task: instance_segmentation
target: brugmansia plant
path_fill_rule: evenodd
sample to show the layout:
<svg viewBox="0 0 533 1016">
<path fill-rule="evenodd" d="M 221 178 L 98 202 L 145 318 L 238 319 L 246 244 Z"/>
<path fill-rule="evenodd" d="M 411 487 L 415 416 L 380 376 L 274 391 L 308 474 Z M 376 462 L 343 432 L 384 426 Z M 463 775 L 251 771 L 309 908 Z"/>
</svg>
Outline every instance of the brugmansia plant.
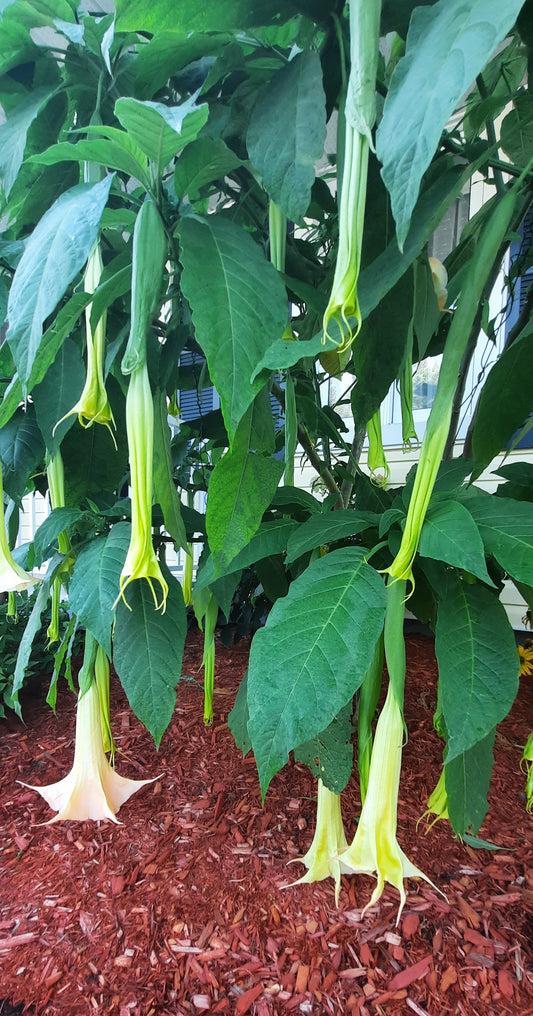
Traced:
<svg viewBox="0 0 533 1016">
<path fill-rule="evenodd" d="M 530 464 L 512 449 L 510 462 L 490 464 L 525 431 L 532 411 L 530 300 L 502 342 L 490 295 L 533 197 L 530 151 L 533 116 L 523 86 L 532 59 L 522 0 L 383 4 L 378 0 L 288 5 L 207 5 L 200 22 L 194 0 L 180 0 L 170 25 L 165 0 L 117 0 L 114 16 L 96 17 L 75 0 L 12 0 L 0 14 L 0 323 L 7 335 L 0 351 L 1 589 L 13 599 L 41 578 L 13 675 L 9 701 L 17 708 L 33 640 L 50 597 L 56 617 L 61 582 L 67 588 L 70 622 L 57 642 L 51 704 L 61 672 L 69 676 L 76 632 L 84 633 L 73 769 L 61 782 L 39 791 L 62 818 L 109 818 L 140 785 L 115 774 L 109 698 L 111 661 L 133 709 L 159 744 L 174 712 L 190 602 L 204 624 L 205 722 L 213 720 L 214 626 L 238 613 L 257 629 L 230 723 L 238 746 L 254 752 L 263 796 L 292 753 L 317 780 L 317 821 L 300 882 L 332 877 L 337 897 L 345 874 L 364 872 L 376 876 L 373 904 L 389 882 L 405 902 L 407 877 L 426 879 L 398 842 L 398 795 L 406 730 L 403 713 L 406 666 L 403 630 L 405 607 L 434 629 L 438 668 L 438 728 L 444 743 L 443 774 L 428 808 L 448 817 L 453 834 L 475 837 L 485 817 L 495 731 L 517 694 L 519 659 L 500 593 L 508 582 L 533 604 L 533 500 Z M 438 260 L 430 244 L 478 172 L 493 194 Z M 417 464 L 401 484 L 388 471 L 381 416 L 400 390 L 403 438 Z M 453 455 L 481 325 L 493 340 L 494 360 L 471 399 L 476 405 L 459 458 Z M 16 549 L 16 510 L 36 490 L 49 496 L 52 510 L 29 544 Z M 428 356 L 441 359 L 438 384 L 426 424 L 415 421 L 415 376 Z M 341 793 L 352 777 L 355 741 L 362 806 L 353 837 L 342 826 Z M 505 274 L 509 294 L 517 291 L 531 257 L 526 243 Z M 494 495 L 474 482 L 488 466 L 499 472 Z M 175 573 L 179 548 L 187 553 L 182 587 Z M 190 548 L 204 545 L 196 571 Z M 522 761 L 531 774 L 529 740 Z"/>
</svg>

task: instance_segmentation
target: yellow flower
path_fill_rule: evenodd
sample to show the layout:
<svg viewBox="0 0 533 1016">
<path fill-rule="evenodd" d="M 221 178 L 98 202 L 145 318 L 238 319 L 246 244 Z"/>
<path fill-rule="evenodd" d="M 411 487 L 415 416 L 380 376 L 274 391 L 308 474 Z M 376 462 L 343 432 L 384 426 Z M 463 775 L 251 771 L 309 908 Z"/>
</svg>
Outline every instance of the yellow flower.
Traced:
<svg viewBox="0 0 533 1016">
<path fill-rule="evenodd" d="M 133 794 L 154 780 L 136 781 L 122 777 L 110 766 L 103 748 L 99 693 L 94 680 L 85 692 L 78 697 L 74 760 L 72 769 L 66 777 L 58 782 L 45 787 L 39 787 L 22 784 L 37 791 L 58 814 L 45 824 L 52 824 L 61 821 L 108 820 L 120 825 L 115 814 Z"/>
<path fill-rule="evenodd" d="M 530 676 L 533 672 L 533 645 L 529 642 L 524 645 L 518 645 L 518 651 L 520 659 L 520 676 Z"/>
<path fill-rule="evenodd" d="M 310 883 L 332 876 L 335 882 L 335 899 L 338 903 L 342 867 L 339 856 L 346 849 L 347 845 L 342 819 L 341 808 L 341 798 L 326 787 L 319 778 L 318 783 L 318 794 L 316 828 L 311 846 L 303 858 L 299 859 L 308 869 L 307 873 L 291 885 Z"/>
<path fill-rule="evenodd" d="M 400 906 L 397 918 L 398 923 L 406 898 L 404 878 L 423 878 L 432 885 L 430 879 L 411 862 L 399 845 L 396 837 L 398 793 L 401 767 L 403 728 L 402 714 L 390 685 L 388 694 L 376 727 L 367 792 L 354 839 L 346 851 L 339 856 L 342 873 L 362 873 L 377 876 L 377 884 L 369 902 L 363 909 L 363 913 L 381 897 L 386 881 L 395 886 L 400 894 Z"/>
<path fill-rule="evenodd" d="M 521 767 L 526 773 L 526 808 L 528 812 L 533 812 L 533 733 L 532 731 L 525 746 L 521 762 Z"/>
<path fill-rule="evenodd" d="M 447 289 L 448 277 L 446 269 L 440 260 L 433 257 L 428 257 L 432 278 L 433 286 L 438 303 L 439 309 L 442 311 L 446 310 L 445 306 L 447 297 Z"/>
<path fill-rule="evenodd" d="M 449 819 L 447 804 L 447 797 L 445 785 L 445 776 L 443 768 L 436 786 L 434 789 L 427 802 L 427 808 L 419 820 L 426 819 L 432 814 L 436 815 L 432 822 L 428 824 L 427 833 L 439 819 Z"/>
</svg>

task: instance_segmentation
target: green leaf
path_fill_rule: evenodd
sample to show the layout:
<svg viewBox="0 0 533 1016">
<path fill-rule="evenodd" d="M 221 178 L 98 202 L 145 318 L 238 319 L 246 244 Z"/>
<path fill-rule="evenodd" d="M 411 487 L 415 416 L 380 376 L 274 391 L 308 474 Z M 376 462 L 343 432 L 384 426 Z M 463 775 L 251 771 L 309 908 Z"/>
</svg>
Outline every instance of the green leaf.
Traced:
<svg viewBox="0 0 533 1016">
<path fill-rule="evenodd" d="M 24 494 L 30 489 L 30 478 L 42 461 L 44 454 L 44 444 L 36 419 L 34 407 L 28 404 L 27 411 L 19 408 L 8 423 L 0 431 L 0 457 L 2 462 L 3 484 L 5 492 L 20 506 Z"/>
<path fill-rule="evenodd" d="M 286 548 L 289 537 L 298 527 L 298 523 L 286 518 L 264 522 L 249 542 L 223 570 L 216 573 L 213 559 L 210 555 L 202 564 L 198 572 L 194 588 L 196 592 L 203 590 L 227 574 L 233 574 L 251 566 L 262 559 L 275 555 L 281 554 Z"/>
<path fill-rule="evenodd" d="M 210 376 L 220 396 L 225 424 L 232 442 L 239 422 L 264 383 L 260 377 L 252 380 L 255 369 L 268 348 L 283 333 L 287 319 L 286 293 L 276 271 L 253 240 L 235 223 L 210 216 L 204 221 L 191 217 L 182 219 L 180 226 L 182 289 L 191 307 L 196 339 L 206 355 Z"/>
<path fill-rule="evenodd" d="M 287 485 L 277 489 L 272 500 L 272 509 L 279 511 L 285 514 L 293 514 L 297 517 L 303 515 L 304 517 L 322 512 L 322 504 L 308 491 Z"/>
<path fill-rule="evenodd" d="M 173 477 L 173 473 L 171 449 L 171 436 L 167 416 L 167 404 L 164 392 L 156 391 L 154 395 L 154 451 L 153 468 L 155 499 L 162 509 L 165 528 L 173 539 L 177 548 L 181 547 L 187 549 L 187 536 L 181 512 L 181 503 Z"/>
<path fill-rule="evenodd" d="M 25 249 L 14 276 L 10 292 L 8 311 L 10 326 L 7 337 L 23 387 L 27 384 L 41 344 L 43 323 L 52 312 L 70 284 L 85 263 L 95 240 L 101 215 L 109 193 L 113 177 L 109 176 L 94 185 L 81 184 L 62 194 L 45 214 L 27 241 Z"/>
<path fill-rule="evenodd" d="M 447 210 L 459 196 L 472 173 L 474 167 L 470 165 L 464 169 L 445 159 L 441 159 L 443 168 L 437 167 L 428 174 L 428 182 L 421 194 L 414 211 L 409 232 L 403 247 L 403 252 L 399 250 L 395 237 L 376 258 L 361 271 L 358 286 L 358 296 L 363 319 L 365 319 L 407 270 L 432 235 Z"/>
<path fill-rule="evenodd" d="M 275 603 L 264 628 L 257 632 L 252 644 L 248 680 L 249 731 L 257 763 L 263 796 L 275 772 L 284 765 L 291 750 L 320 733 L 349 701 L 362 682 L 372 661 L 375 645 L 383 626 L 386 599 L 384 581 L 365 560 L 364 551 L 357 548 L 345 548 L 318 559 L 291 584 L 288 595 Z M 265 695 L 265 678 L 268 674 L 268 694 Z"/>
<path fill-rule="evenodd" d="M 255 106 L 247 138 L 247 145 L 250 159 L 262 178 L 262 182 L 270 197 L 280 208 L 290 221 L 301 222 L 307 210 L 315 177 L 315 163 L 323 156 L 326 128 L 326 115 L 321 63 L 318 53 L 308 50 L 297 55 L 271 79 L 266 90 Z"/>
<path fill-rule="evenodd" d="M 16 179 L 24 157 L 28 131 L 32 123 L 49 100 L 56 91 L 56 86 L 48 86 L 32 90 L 9 114 L 4 123 L 0 124 L 0 177 L 1 185 L 7 198 Z"/>
<path fill-rule="evenodd" d="M 272 457 L 256 453 L 249 448 L 250 410 L 237 431 L 234 448 L 226 453 L 216 464 L 210 479 L 206 515 L 207 534 L 215 568 L 219 570 L 225 569 L 248 543 L 259 527 L 263 515 L 270 503 L 283 473 L 284 465 Z"/>
<path fill-rule="evenodd" d="M 225 51 L 228 45 L 232 43 L 233 37 L 228 34 L 201 34 L 187 32 L 183 34 L 174 30 L 173 26 L 168 30 L 163 29 L 163 22 L 157 21 L 156 32 L 150 41 L 141 47 L 132 66 L 135 83 L 135 92 L 138 98 L 151 98 L 159 88 L 167 84 L 168 78 L 178 74 L 181 70 L 194 62 Z"/>
<path fill-rule="evenodd" d="M 293 0 L 284 0 L 280 9 L 280 0 L 227 0 L 222 4 L 217 0 L 206 0 L 201 5 L 195 0 L 180 0 L 179 6 L 169 7 L 167 0 L 117 0 L 117 30 L 122 31 L 131 31 L 140 30 L 155 33 L 168 31 L 186 35 L 187 33 L 223 31 L 227 29 L 240 29 L 270 24 L 279 21 L 281 8 L 284 21 L 298 13 L 301 5 Z"/>
<path fill-rule="evenodd" d="M 292 563 L 303 554 L 326 544 L 358 534 L 371 527 L 379 525 L 380 516 L 372 512 L 363 512 L 346 509 L 342 509 L 325 515 L 315 515 L 299 526 L 289 539 L 287 547 L 287 564 Z"/>
<path fill-rule="evenodd" d="M 223 178 L 242 164 L 242 160 L 220 139 L 215 140 L 204 138 L 200 138 L 187 146 L 176 162 L 174 174 L 174 180 L 176 193 L 180 199 L 188 195 L 190 201 L 195 201 L 200 198 L 202 189 L 214 182 Z"/>
<path fill-rule="evenodd" d="M 57 553 L 57 537 L 63 532 L 83 518 L 85 513 L 78 509 L 59 507 L 52 510 L 36 531 L 34 538 L 34 566 L 40 568 L 43 562 L 51 557 L 52 553 Z"/>
<path fill-rule="evenodd" d="M 252 376 L 253 382 L 264 370 L 275 371 L 293 366 L 305 357 L 315 358 L 327 351 L 334 351 L 338 348 L 332 340 L 323 341 L 321 332 L 309 340 L 304 341 L 280 339 L 272 343 L 253 371 Z"/>
<path fill-rule="evenodd" d="M 43 152 L 33 156 L 29 161 L 49 166 L 65 161 L 72 161 L 81 163 L 89 161 L 99 164 L 111 169 L 120 171 L 147 185 L 147 160 L 145 154 L 126 132 L 113 128 L 105 128 L 107 134 L 113 132 L 112 137 L 104 139 L 82 139 L 73 144 L 69 142 L 62 142 L 52 146 Z"/>
<path fill-rule="evenodd" d="M 207 104 L 195 105 L 196 93 L 178 106 L 167 106 L 161 103 L 125 98 L 118 99 L 115 105 L 115 114 L 122 125 L 138 146 L 153 162 L 159 175 L 175 155 L 195 139 L 207 120 L 209 109 Z"/>
<path fill-rule="evenodd" d="M 529 585 L 533 574 L 533 504 L 500 497 L 494 497 L 479 489 L 466 498 L 465 503 L 477 524 L 487 552 L 493 555 L 504 570 L 514 579 Z"/>
<path fill-rule="evenodd" d="M 469 511 L 457 501 L 441 501 L 434 506 L 430 506 L 422 530 L 418 551 L 421 556 L 439 560 L 470 573 L 489 585 L 494 586 L 486 567 L 484 547 L 479 531 Z"/>
<path fill-rule="evenodd" d="M 404 357 L 409 336 L 409 328 L 413 313 L 414 279 L 412 271 L 407 271 L 383 298 L 379 304 L 363 322 L 359 337 L 353 348 L 354 365 L 357 381 L 351 397 L 353 413 L 358 427 L 366 424 L 377 411 L 398 374 Z"/>
<path fill-rule="evenodd" d="M 111 652 L 111 631 L 114 618 L 113 606 L 118 595 L 120 586 L 120 576 L 125 560 L 130 541 L 131 527 L 128 522 L 118 522 L 111 530 L 109 534 L 94 538 L 78 551 L 69 584 L 69 604 L 81 624 L 89 630 L 110 656 Z"/>
<path fill-rule="evenodd" d="M 513 632 L 503 606 L 494 593 L 477 583 L 473 584 L 461 580 L 456 573 L 448 573 L 444 587 L 438 589 L 439 597 L 436 629 L 435 648 L 439 669 L 439 690 L 448 736 L 446 759 L 447 763 L 472 747 L 486 736 L 508 713 L 518 690 L 519 661 Z"/>
<path fill-rule="evenodd" d="M 487 812 L 487 797 L 494 760 L 493 751 L 496 730 L 492 730 L 467 751 L 461 753 L 445 765 L 445 784 L 448 812 L 453 831 L 461 837 L 470 830 L 475 835 L 480 828 Z"/>
<path fill-rule="evenodd" d="M 498 455 L 533 410 L 533 327 L 529 324 L 516 340 L 501 355 L 490 371 L 482 387 L 476 413 L 472 441 L 472 456 L 476 464 L 476 477 Z"/>
<path fill-rule="evenodd" d="M 383 164 L 382 175 L 391 196 L 392 211 L 396 222 L 399 247 L 403 247 L 422 178 L 438 146 L 442 132 L 459 101 L 512 27 L 523 4 L 523 0 L 441 0 L 430 7 L 416 8 L 411 17 L 405 54 L 398 63 L 392 77 L 376 139 L 377 156 Z M 431 97 L 428 102 L 421 101 L 421 96 Z"/>
<path fill-rule="evenodd" d="M 176 700 L 175 688 L 180 676 L 187 624 L 186 613 L 180 583 L 165 569 L 165 577 L 169 585 L 169 590 L 165 613 L 155 610 L 152 593 L 146 579 L 135 580 L 128 588 L 128 600 L 131 610 L 120 600 L 117 606 L 114 642 L 113 662 L 134 713 L 151 733 L 157 746 L 172 717 Z"/>
<path fill-rule="evenodd" d="M 501 124 L 500 139 L 501 146 L 506 153 L 517 166 L 523 169 L 527 166 L 533 156 L 533 98 L 529 91 L 516 96 L 514 100 L 514 108 L 507 115 Z"/>
<path fill-rule="evenodd" d="M 76 421 L 77 415 L 70 416 L 62 422 L 54 433 L 54 429 L 59 420 L 75 405 L 83 389 L 86 375 L 85 366 L 78 345 L 74 342 L 66 339 L 42 381 L 33 391 L 33 400 L 40 429 L 48 451 L 52 454 L 56 453 L 64 436 Z"/>
<path fill-rule="evenodd" d="M 61 447 L 65 470 L 65 493 L 66 503 L 70 506 L 79 506 L 87 498 L 100 498 L 103 492 L 118 492 L 122 486 L 127 469 L 128 451 L 125 423 L 124 397 L 116 381 L 109 375 L 107 382 L 107 390 L 117 427 L 114 433 L 117 449 L 114 448 L 112 436 L 107 428 L 99 424 L 94 424 L 88 428 L 83 428 L 77 423 L 69 430 L 63 439 Z"/>
<path fill-rule="evenodd" d="M 350 700 L 329 725 L 329 726 L 315 737 L 294 749 L 294 758 L 308 766 L 315 778 L 320 779 L 330 791 L 339 795 L 350 780 L 353 769 L 353 747 L 352 740 L 353 728 L 351 720 L 352 704 Z"/>
</svg>

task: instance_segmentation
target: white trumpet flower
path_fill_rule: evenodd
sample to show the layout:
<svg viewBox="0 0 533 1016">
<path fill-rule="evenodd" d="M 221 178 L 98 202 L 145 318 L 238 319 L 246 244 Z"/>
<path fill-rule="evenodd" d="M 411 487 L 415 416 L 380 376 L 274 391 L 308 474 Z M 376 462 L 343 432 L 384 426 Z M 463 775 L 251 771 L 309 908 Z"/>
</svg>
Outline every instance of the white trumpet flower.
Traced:
<svg viewBox="0 0 533 1016">
<path fill-rule="evenodd" d="M 52 824 L 61 821 L 108 820 L 121 825 L 115 814 L 133 794 L 157 778 L 139 781 L 121 777 L 110 765 L 104 751 L 98 689 L 94 680 L 85 692 L 78 697 L 74 760 L 73 767 L 67 776 L 54 784 L 44 787 L 24 785 L 38 792 L 58 814 L 45 824 Z"/>
</svg>

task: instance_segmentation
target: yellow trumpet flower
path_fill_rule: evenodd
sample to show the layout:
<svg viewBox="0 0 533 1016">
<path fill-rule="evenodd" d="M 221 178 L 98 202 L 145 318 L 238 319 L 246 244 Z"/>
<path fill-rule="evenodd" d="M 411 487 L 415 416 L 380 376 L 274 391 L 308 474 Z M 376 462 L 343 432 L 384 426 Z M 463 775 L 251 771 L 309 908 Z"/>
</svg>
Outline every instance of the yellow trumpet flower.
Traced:
<svg viewBox="0 0 533 1016">
<path fill-rule="evenodd" d="M 339 856 L 347 847 L 341 812 L 341 797 L 329 790 L 319 778 L 318 786 L 317 815 L 315 833 L 310 848 L 302 858 L 297 860 L 308 868 L 307 873 L 291 885 L 315 882 L 332 876 L 335 882 L 335 899 L 338 904 L 342 866 Z"/>
<path fill-rule="evenodd" d="M 0 588 L 0 592 L 14 593 L 16 591 L 21 591 L 32 587 L 38 580 L 22 569 L 13 559 L 7 537 L 5 523 L 2 472 L 0 467 Z"/>
</svg>

